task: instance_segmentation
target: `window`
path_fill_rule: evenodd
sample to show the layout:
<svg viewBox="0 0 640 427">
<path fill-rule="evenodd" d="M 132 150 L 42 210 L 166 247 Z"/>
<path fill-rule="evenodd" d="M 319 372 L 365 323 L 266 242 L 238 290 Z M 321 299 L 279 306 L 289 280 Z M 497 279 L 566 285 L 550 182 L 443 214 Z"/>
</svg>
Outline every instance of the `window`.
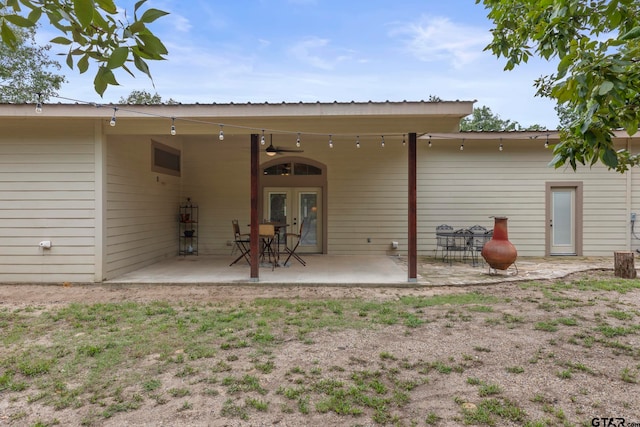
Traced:
<svg viewBox="0 0 640 427">
<path fill-rule="evenodd" d="M 321 175 L 323 171 L 319 168 L 308 164 L 299 163 L 295 163 L 294 166 L 294 175 Z"/>
<path fill-rule="evenodd" d="M 284 163 L 282 164 L 277 164 L 270 167 L 264 169 L 264 175 L 289 175 L 291 170 L 291 164 L 289 163 Z"/>
<path fill-rule="evenodd" d="M 303 163 L 280 163 L 282 164 L 277 164 L 264 169 L 264 175 L 279 175 L 284 176 L 291 175 L 291 171 L 293 170 L 293 175 L 322 175 L 322 169 L 315 166 Z"/>
<path fill-rule="evenodd" d="M 181 176 L 181 151 L 156 141 L 152 141 L 151 147 L 152 151 L 151 155 L 152 161 L 151 169 L 153 172 L 157 172 L 175 176 Z"/>
</svg>

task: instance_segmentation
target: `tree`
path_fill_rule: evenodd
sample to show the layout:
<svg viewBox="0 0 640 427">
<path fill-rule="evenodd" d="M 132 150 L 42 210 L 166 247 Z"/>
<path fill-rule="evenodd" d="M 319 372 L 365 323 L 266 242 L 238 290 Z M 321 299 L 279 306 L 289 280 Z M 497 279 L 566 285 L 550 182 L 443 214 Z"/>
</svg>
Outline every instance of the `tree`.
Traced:
<svg viewBox="0 0 640 427">
<path fill-rule="evenodd" d="M 138 105 L 147 104 L 177 104 L 179 103 L 171 98 L 167 101 L 163 103 L 161 96 L 157 92 L 152 95 L 148 91 L 142 90 L 134 90 L 125 98 L 121 97 L 118 103 L 121 104 L 140 104 Z"/>
<path fill-rule="evenodd" d="M 475 0 L 489 10 L 488 17 L 493 21 L 492 40 L 486 48 L 496 56 L 506 58 L 505 70 L 510 70 L 536 55 L 547 60 L 558 59 L 557 72 L 535 80 L 538 96 L 549 97 L 573 113 L 577 117 L 562 129 L 560 143 L 553 148 L 555 156 L 551 163 L 557 168 L 569 163 L 574 170 L 580 164 L 601 162 L 609 168 L 622 172 L 640 163 L 640 157 L 624 149 L 616 151 L 612 139 L 614 129 L 624 129 L 630 136 L 637 132 L 640 118 L 640 3 L 636 0 L 549 0 L 533 1 L 511 0 Z"/>
<path fill-rule="evenodd" d="M 47 19 L 53 27 L 63 34 L 51 40 L 51 43 L 67 46 L 66 63 L 72 70 L 76 66 L 81 74 L 86 72 L 91 62 L 97 64 L 98 68 L 94 81 L 94 90 L 102 96 L 109 85 L 119 85 L 113 71 L 121 68 L 133 76 L 131 64 L 152 79 L 146 60 L 162 60 L 168 52 L 162 42 L 146 26 L 168 13 L 151 7 L 145 10 L 139 18 L 138 13 L 146 0 L 140 0 L 134 5 L 133 18 L 129 23 L 126 12 L 121 16 L 113 0 L 0 0 L 0 36 L 3 44 L 15 50 L 19 45 L 19 37 L 13 26 L 24 28 L 34 28 L 41 19 Z"/>
<path fill-rule="evenodd" d="M 47 53 L 51 46 L 38 46 L 35 41 L 35 28 L 13 30 L 16 36 L 16 44 L 14 50 L 5 45 L 0 43 L 0 103 L 24 103 L 36 101 L 39 93 L 41 101 L 46 101 L 59 90 L 61 86 L 66 80 L 64 76 L 56 74 L 53 70 L 59 70 L 62 66 L 57 62 L 49 58 Z"/>
<path fill-rule="evenodd" d="M 493 113 L 490 108 L 486 106 L 474 108 L 471 118 L 462 118 L 460 125 L 460 131 L 505 131 L 520 130 L 520 126 L 519 123 L 514 121 L 501 119 L 499 115 Z"/>
</svg>

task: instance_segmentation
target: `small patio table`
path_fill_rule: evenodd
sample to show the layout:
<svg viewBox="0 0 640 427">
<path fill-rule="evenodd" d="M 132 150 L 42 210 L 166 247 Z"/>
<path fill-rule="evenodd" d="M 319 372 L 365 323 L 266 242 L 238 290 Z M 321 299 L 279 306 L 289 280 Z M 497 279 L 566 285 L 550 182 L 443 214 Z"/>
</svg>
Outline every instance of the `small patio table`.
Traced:
<svg viewBox="0 0 640 427">
<path fill-rule="evenodd" d="M 456 252 L 461 253 L 461 260 L 465 261 L 468 252 L 471 256 L 472 266 L 478 266 L 478 254 L 486 242 L 492 235 L 492 230 L 482 233 L 478 233 L 468 229 L 459 229 L 452 231 L 436 231 L 436 237 L 444 237 L 446 240 L 443 259 L 451 265 Z"/>
</svg>

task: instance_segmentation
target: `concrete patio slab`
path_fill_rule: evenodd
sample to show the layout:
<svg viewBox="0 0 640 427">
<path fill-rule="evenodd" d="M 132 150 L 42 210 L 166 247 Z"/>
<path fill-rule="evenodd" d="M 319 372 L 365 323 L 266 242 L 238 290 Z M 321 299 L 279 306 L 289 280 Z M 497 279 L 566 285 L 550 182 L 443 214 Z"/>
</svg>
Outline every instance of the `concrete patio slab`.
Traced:
<svg viewBox="0 0 640 427">
<path fill-rule="evenodd" d="M 272 269 L 269 265 L 260 266 L 258 282 L 250 280 L 250 267 L 244 262 L 229 267 L 230 258 L 221 256 L 185 256 L 172 258 L 120 276 L 104 283 L 229 284 L 246 284 L 251 283 L 268 284 L 326 285 L 409 286 L 454 286 L 497 283 L 508 281 L 539 280 L 559 278 L 578 271 L 613 269 L 613 257 L 575 257 L 521 258 L 516 261 L 517 271 L 514 267 L 491 275 L 487 266 L 473 266 L 467 263 L 455 262 L 451 265 L 429 257 L 419 257 L 417 282 L 408 282 L 407 258 L 398 256 L 330 255 L 305 255 L 306 266 L 292 261 L 289 266 Z"/>
</svg>

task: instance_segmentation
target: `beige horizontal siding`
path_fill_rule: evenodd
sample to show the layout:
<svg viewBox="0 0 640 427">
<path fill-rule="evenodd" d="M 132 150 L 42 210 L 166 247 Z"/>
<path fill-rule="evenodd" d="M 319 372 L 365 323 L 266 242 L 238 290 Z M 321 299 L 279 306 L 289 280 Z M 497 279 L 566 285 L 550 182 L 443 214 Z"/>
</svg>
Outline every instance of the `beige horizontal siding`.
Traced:
<svg viewBox="0 0 640 427">
<path fill-rule="evenodd" d="M 509 236 L 522 256 L 544 256 L 545 234 L 545 182 L 574 181 L 582 182 L 584 187 L 584 255 L 609 255 L 614 251 L 625 247 L 625 224 L 626 178 L 599 165 L 592 168 L 584 167 L 575 172 L 565 169 L 554 169 L 547 166 L 551 158 L 551 152 L 526 141 L 504 142 L 505 151 L 499 152 L 494 141 L 466 145 L 463 153 L 454 146 L 439 146 L 429 158 L 424 160 L 421 170 L 429 172 L 420 173 L 418 211 L 421 219 L 420 230 L 433 235 L 438 224 L 446 223 L 458 228 L 469 226 L 477 223 L 488 228 L 494 227 L 489 216 L 504 215 L 508 217 Z M 435 245 L 435 235 L 430 240 Z"/>
<path fill-rule="evenodd" d="M 0 137 L 0 237 L 2 241 L 0 248 L 0 282 L 93 282 L 95 269 L 95 203 L 94 130 L 92 122 L 63 123 L 56 121 L 28 122 L 18 120 L 0 122 L 2 130 Z M 44 240 L 51 240 L 52 249 L 42 250 L 38 244 Z"/>
<path fill-rule="evenodd" d="M 106 174 L 107 186 L 106 199 L 105 278 L 112 278 L 177 255 L 178 248 L 177 237 L 177 221 L 180 198 L 181 178 L 151 171 L 151 139 L 146 137 L 107 138 L 107 151 Z M 180 137 L 165 143 L 179 149 L 181 145 Z"/>
</svg>

